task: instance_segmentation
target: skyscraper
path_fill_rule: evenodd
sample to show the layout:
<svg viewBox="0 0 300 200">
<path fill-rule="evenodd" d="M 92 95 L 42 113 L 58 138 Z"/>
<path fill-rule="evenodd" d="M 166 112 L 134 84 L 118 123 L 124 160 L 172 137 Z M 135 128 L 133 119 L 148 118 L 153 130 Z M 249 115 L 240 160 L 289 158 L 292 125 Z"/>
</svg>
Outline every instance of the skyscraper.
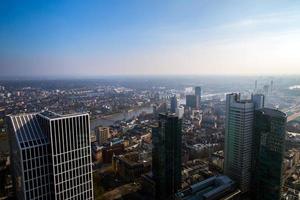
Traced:
<svg viewBox="0 0 300 200">
<path fill-rule="evenodd" d="M 271 90 L 271 94 L 273 92 L 274 88 L 274 83 L 272 79 L 270 84 Z"/>
<path fill-rule="evenodd" d="M 195 95 L 186 95 L 186 106 L 190 108 L 196 108 L 197 104 L 197 99 Z"/>
<path fill-rule="evenodd" d="M 253 164 L 253 182 L 255 193 L 255 199 L 262 200 L 280 200 L 281 196 L 282 177 L 283 169 L 283 162 L 285 150 L 285 144 L 286 124 L 287 118 L 286 114 L 280 111 L 272 109 L 266 108 L 255 111 L 254 136 L 255 140 L 254 141 Z"/>
<path fill-rule="evenodd" d="M 252 95 L 252 97 L 251 97 L 254 104 L 254 109 L 257 110 L 263 108 L 265 103 L 265 99 L 264 95 L 260 94 L 254 94 L 256 95 Z"/>
<path fill-rule="evenodd" d="M 155 195 L 156 199 L 172 199 L 174 194 L 181 188 L 181 129 L 181 121 L 176 115 L 167 113 L 165 114 L 159 114 L 158 122 L 158 126 L 153 128 L 152 131 L 153 146 L 152 155 L 152 164 L 153 178 L 155 182 Z"/>
<path fill-rule="evenodd" d="M 171 106 L 171 109 L 170 109 L 172 113 L 175 113 L 177 109 L 177 99 L 175 94 L 172 98 L 171 96 L 170 102 Z"/>
<path fill-rule="evenodd" d="M 176 110 L 176 115 L 177 115 L 179 119 L 183 119 L 182 118 L 184 114 L 184 106 L 180 105 Z"/>
<path fill-rule="evenodd" d="M 271 86 L 267 85 L 264 85 L 263 90 L 266 97 L 269 93 L 269 87 Z"/>
<path fill-rule="evenodd" d="M 201 87 L 197 86 L 196 88 L 195 86 L 195 90 L 196 102 L 196 108 L 199 109 L 200 109 L 201 101 Z"/>
<path fill-rule="evenodd" d="M 228 94 L 226 97 L 226 112 L 225 135 L 225 155 L 224 153 L 225 161 L 224 168 L 225 174 L 237 182 L 242 192 L 243 193 L 248 192 L 250 188 L 251 176 L 251 168 L 253 137 L 253 129 L 254 111 L 256 107 L 259 108 L 263 107 L 264 100 L 263 95 L 254 95 L 251 100 L 241 100 L 240 94 Z"/>
<path fill-rule="evenodd" d="M 256 93 L 257 89 L 257 80 L 255 80 L 255 88 L 254 90 Z"/>
<path fill-rule="evenodd" d="M 41 113 L 18 115 L 9 117 L 12 164 L 16 193 L 18 199 L 74 199 L 93 199 L 92 171 L 89 114 L 61 115 L 46 111 Z"/>
</svg>

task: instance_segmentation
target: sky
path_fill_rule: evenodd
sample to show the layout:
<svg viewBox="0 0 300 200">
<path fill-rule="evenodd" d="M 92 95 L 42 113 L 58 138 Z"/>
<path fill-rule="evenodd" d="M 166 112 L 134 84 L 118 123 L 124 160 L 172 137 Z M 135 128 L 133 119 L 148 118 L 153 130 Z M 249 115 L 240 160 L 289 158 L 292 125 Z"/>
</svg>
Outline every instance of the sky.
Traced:
<svg viewBox="0 0 300 200">
<path fill-rule="evenodd" d="M 109 0 L 88 1 L 84 0 L 29 0 L 25 1 L 1 0 L 0 8 L 0 76 L 94 76 L 117 75 L 261 75 L 279 75 L 300 74 L 300 1 L 294 0 L 253 0 L 249 1 L 231 0 Z"/>
</svg>

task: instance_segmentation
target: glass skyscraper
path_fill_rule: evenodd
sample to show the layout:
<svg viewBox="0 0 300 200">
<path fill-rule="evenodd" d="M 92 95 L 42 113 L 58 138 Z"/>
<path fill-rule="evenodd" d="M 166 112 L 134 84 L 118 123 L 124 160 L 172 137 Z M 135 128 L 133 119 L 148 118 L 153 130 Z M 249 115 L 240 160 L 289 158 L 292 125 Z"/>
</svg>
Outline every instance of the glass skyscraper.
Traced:
<svg viewBox="0 0 300 200">
<path fill-rule="evenodd" d="M 200 109 L 201 105 L 201 87 L 197 86 L 196 88 L 195 86 L 195 90 L 196 102 L 196 108 L 199 109 Z"/>
<path fill-rule="evenodd" d="M 197 106 L 197 97 L 194 95 L 186 95 L 186 106 L 190 108 L 195 109 Z"/>
<path fill-rule="evenodd" d="M 255 109 L 263 107 L 264 100 L 263 95 L 256 95 L 252 96 L 252 99 L 246 100 L 242 100 L 240 94 L 228 94 L 226 97 L 226 112 L 225 135 L 225 147 L 224 158 L 225 156 L 224 171 L 226 175 L 227 175 L 235 181 L 236 181 L 243 194 L 250 190 L 251 176 L 253 136 L 253 131 L 254 113 Z"/>
<path fill-rule="evenodd" d="M 9 116 L 10 122 L 10 137 L 13 175 L 17 198 L 20 199 L 51 199 L 55 200 L 62 199 L 76 199 L 80 200 L 93 199 L 92 170 L 89 116 L 88 114 L 60 115 L 47 111 L 41 113 L 17 115 L 15 116 Z"/>
<path fill-rule="evenodd" d="M 253 182 L 255 193 L 255 199 L 262 200 L 280 200 L 281 196 L 283 162 L 285 150 L 285 146 L 286 124 L 287 118 L 286 114 L 280 111 L 266 108 L 255 111 L 254 136 L 255 140 L 254 143 L 253 166 Z"/>
<path fill-rule="evenodd" d="M 152 168 L 153 174 L 153 178 L 155 182 L 155 199 L 173 199 L 174 195 L 181 187 L 181 136 L 182 138 L 181 129 L 181 120 L 174 114 L 167 114 L 159 114 L 158 123 L 158 127 L 153 127 L 152 132 L 153 145 L 152 158 L 153 165 Z"/>
<path fill-rule="evenodd" d="M 177 98 L 175 94 L 174 96 L 170 98 L 170 109 L 172 113 L 176 113 L 177 107 Z"/>
</svg>

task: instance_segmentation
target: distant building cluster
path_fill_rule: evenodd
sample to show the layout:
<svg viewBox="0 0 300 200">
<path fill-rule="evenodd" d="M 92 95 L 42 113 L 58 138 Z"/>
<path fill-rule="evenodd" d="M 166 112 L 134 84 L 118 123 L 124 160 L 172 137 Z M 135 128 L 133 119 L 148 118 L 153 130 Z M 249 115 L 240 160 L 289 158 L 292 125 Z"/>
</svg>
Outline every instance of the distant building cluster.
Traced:
<svg viewBox="0 0 300 200">
<path fill-rule="evenodd" d="M 91 86 L 78 89 L 58 89 L 46 91 L 29 87 L 8 94 L 6 88 L 0 88 L 0 92 L 5 94 L 2 100 L 11 101 L 18 99 L 18 103 L 10 103 L 8 107 L 0 107 L 0 138 L 9 132 L 11 154 L 0 154 L 0 178 L 4 180 L 0 188 L 0 195 L 20 199 L 102 199 L 211 200 L 241 200 L 246 199 L 269 200 L 293 200 L 298 198 L 300 189 L 300 135 L 297 131 L 300 126 L 297 120 L 288 122 L 288 115 L 274 107 L 269 108 L 277 91 L 273 81 L 263 86 L 256 81 L 255 87 L 244 96 L 238 93 L 206 95 L 199 86 L 187 90 L 162 87 L 154 87 L 148 90 L 117 86 Z M 34 94 L 45 99 L 39 101 L 44 105 L 49 103 L 58 110 L 66 109 L 60 114 L 48 111 L 43 105 L 38 109 L 26 105 L 26 97 Z M 129 117 L 131 108 L 147 106 L 152 112 L 140 112 Z M 103 115 L 121 111 L 116 119 L 111 115 L 102 118 Z M 19 106 L 19 112 L 11 113 L 13 105 Z M 67 114 L 76 111 L 83 114 Z M 20 103 L 20 98 L 25 103 Z"/>
</svg>

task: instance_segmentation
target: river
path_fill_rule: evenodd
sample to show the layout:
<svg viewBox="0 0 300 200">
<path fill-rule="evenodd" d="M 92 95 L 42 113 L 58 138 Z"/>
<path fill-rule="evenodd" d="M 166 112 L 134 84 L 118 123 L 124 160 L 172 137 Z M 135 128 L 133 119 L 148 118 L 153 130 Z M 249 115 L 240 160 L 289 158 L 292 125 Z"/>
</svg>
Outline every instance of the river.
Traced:
<svg viewBox="0 0 300 200">
<path fill-rule="evenodd" d="M 91 128 L 92 132 L 97 126 L 109 126 L 115 124 L 113 123 L 119 120 L 127 120 L 139 115 L 143 112 L 150 113 L 154 112 L 153 111 L 153 107 L 152 106 L 149 106 L 145 107 L 137 108 L 125 113 L 118 113 L 110 115 L 104 117 L 99 119 L 95 119 L 91 120 Z M 224 97 L 226 93 L 216 93 L 212 94 L 202 95 L 202 99 L 205 100 L 211 99 L 212 97 L 217 96 Z M 185 98 L 179 99 L 178 104 L 178 105 L 183 104 L 185 104 Z"/>
<path fill-rule="evenodd" d="M 146 106 L 148 107 L 143 107 L 134 109 L 129 111 L 125 113 L 118 113 L 110 115 L 104 117 L 99 119 L 95 119 L 91 120 L 91 130 L 93 131 L 96 127 L 101 125 L 104 126 L 109 126 L 115 124 L 113 123 L 119 120 L 128 120 L 132 118 L 141 114 L 142 112 L 151 113 L 153 112 L 153 110 L 152 106 Z"/>
</svg>

